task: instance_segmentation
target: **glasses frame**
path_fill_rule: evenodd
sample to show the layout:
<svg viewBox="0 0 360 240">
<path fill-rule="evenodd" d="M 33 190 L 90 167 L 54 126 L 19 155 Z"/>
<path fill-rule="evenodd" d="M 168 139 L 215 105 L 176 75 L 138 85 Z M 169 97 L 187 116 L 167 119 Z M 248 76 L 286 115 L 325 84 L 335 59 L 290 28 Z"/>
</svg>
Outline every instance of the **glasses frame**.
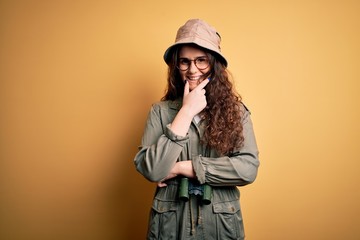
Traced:
<svg viewBox="0 0 360 240">
<path fill-rule="evenodd" d="M 206 56 L 202 56 L 198 57 L 194 59 L 183 58 L 179 58 L 177 63 L 176 66 L 180 71 L 187 71 L 190 67 L 192 62 L 194 62 L 194 64 L 199 70 L 203 70 L 207 69 L 210 65 L 210 61 L 208 57 Z M 202 68 L 198 68 L 196 61 L 200 59 L 206 59 L 207 61 L 207 66 Z M 180 61 L 181 59 L 185 59 L 189 61 L 189 63 L 186 69 L 181 69 L 179 65 L 180 65 Z"/>
</svg>

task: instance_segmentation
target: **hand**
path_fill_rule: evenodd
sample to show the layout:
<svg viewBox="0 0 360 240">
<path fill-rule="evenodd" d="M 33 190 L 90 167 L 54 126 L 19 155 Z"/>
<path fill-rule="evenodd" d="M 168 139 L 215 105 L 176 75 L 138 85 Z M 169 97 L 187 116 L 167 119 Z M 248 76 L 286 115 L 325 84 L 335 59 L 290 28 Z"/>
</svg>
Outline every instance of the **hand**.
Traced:
<svg viewBox="0 0 360 240">
<path fill-rule="evenodd" d="M 196 176 L 194 171 L 193 168 L 191 159 L 186 161 L 183 161 L 177 162 L 170 172 L 167 177 L 164 178 L 164 179 L 157 183 L 158 187 L 165 187 L 168 185 L 164 182 L 167 180 L 171 179 L 180 175 L 185 176 L 183 177 L 193 178 Z"/>
<path fill-rule="evenodd" d="M 188 114 L 192 117 L 193 117 L 200 112 L 206 107 L 207 103 L 205 93 L 206 92 L 204 88 L 209 83 L 209 79 L 205 79 L 195 88 L 190 92 L 189 89 L 189 83 L 186 81 L 184 88 L 183 103 L 183 108 L 187 109 Z"/>
<path fill-rule="evenodd" d="M 171 124 L 170 129 L 176 134 L 180 136 L 185 136 L 188 132 L 192 120 L 194 116 L 200 112 L 205 108 L 207 104 L 204 87 L 208 84 L 209 80 L 205 79 L 196 87 L 190 92 L 189 89 L 189 84 L 190 83 L 186 82 L 184 88 L 183 104 L 181 108 Z"/>
</svg>

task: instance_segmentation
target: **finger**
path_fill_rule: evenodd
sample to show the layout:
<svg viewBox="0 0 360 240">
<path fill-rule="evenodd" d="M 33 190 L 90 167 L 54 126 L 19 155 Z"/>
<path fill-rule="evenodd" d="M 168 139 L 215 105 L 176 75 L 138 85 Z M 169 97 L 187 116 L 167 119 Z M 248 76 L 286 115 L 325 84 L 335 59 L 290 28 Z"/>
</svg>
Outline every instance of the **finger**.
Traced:
<svg viewBox="0 0 360 240">
<path fill-rule="evenodd" d="M 202 89 L 209 83 L 209 79 L 206 79 L 202 81 L 195 89 Z"/>
<path fill-rule="evenodd" d="M 188 95 L 189 93 L 189 85 L 188 81 L 185 80 L 184 91 L 184 96 Z"/>
</svg>

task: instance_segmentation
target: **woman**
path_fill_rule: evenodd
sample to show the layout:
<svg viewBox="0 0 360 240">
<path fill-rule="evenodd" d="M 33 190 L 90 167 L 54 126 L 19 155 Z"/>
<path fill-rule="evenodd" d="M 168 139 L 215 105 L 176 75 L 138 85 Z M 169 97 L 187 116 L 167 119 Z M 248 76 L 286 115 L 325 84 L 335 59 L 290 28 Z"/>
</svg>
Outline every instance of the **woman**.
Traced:
<svg viewBox="0 0 360 240">
<path fill-rule="evenodd" d="M 204 239 L 209 240 L 244 239 L 244 232 L 239 200 L 240 194 L 237 186 L 247 185 L 255 180 L 259 164 L 257 147 L 249 112 L 242 103 L 240 97 L 235 92 L 226 70 L 227 62 L 220 50 L 220 36 L 215 29 L 202 20 L 196 19 L 190 19 L 178 30 L 175 43 L 167 49 L 163 57 L 168 66 L 168 85 L 165 95 L 160 102 L 153 105 L 150 111 L 142 140 L 142 144 L 134 160 L 137 169 L 144 177 L 153 182 L 157 182 L 157 187 L 150 216 L 147 239 Z"/>
</svg>

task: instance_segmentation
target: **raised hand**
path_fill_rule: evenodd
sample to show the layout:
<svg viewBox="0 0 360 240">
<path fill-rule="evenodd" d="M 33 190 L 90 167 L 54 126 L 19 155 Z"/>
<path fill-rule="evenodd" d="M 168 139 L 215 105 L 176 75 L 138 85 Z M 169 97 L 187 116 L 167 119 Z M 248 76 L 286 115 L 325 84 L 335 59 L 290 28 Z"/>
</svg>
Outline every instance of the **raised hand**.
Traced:
<svg viewBox="0 0 360 240">
<path fill-rule="evenodd" d="M 189 88 L 189 84 L 190 83 L 186 82 L 184 88 L 183 104 L 180 110 L 171 124 L 170 129 L 176 134 L 180 136 L 186 136 L 192 120 L 194 116 L 200 112 L 205 108 L 207 104 L 204 87 L 208 84 L 209 80 L 205 79 L 196 87 L 190 92 Z"/>
<path fill-rule="evenodd" d="M 183 103 L 182 109 L 183 108 L 192 117 L 193 117 L 200 112 L 206 107 L 207 103 L 205 94 L 206 92 L 204 88 L 209 83 L 209 79 L 205 79 L 196 87 L 190 92 L 189 89 L 189 83 L 186 81 L 184 88 Z"/>
</svg>

